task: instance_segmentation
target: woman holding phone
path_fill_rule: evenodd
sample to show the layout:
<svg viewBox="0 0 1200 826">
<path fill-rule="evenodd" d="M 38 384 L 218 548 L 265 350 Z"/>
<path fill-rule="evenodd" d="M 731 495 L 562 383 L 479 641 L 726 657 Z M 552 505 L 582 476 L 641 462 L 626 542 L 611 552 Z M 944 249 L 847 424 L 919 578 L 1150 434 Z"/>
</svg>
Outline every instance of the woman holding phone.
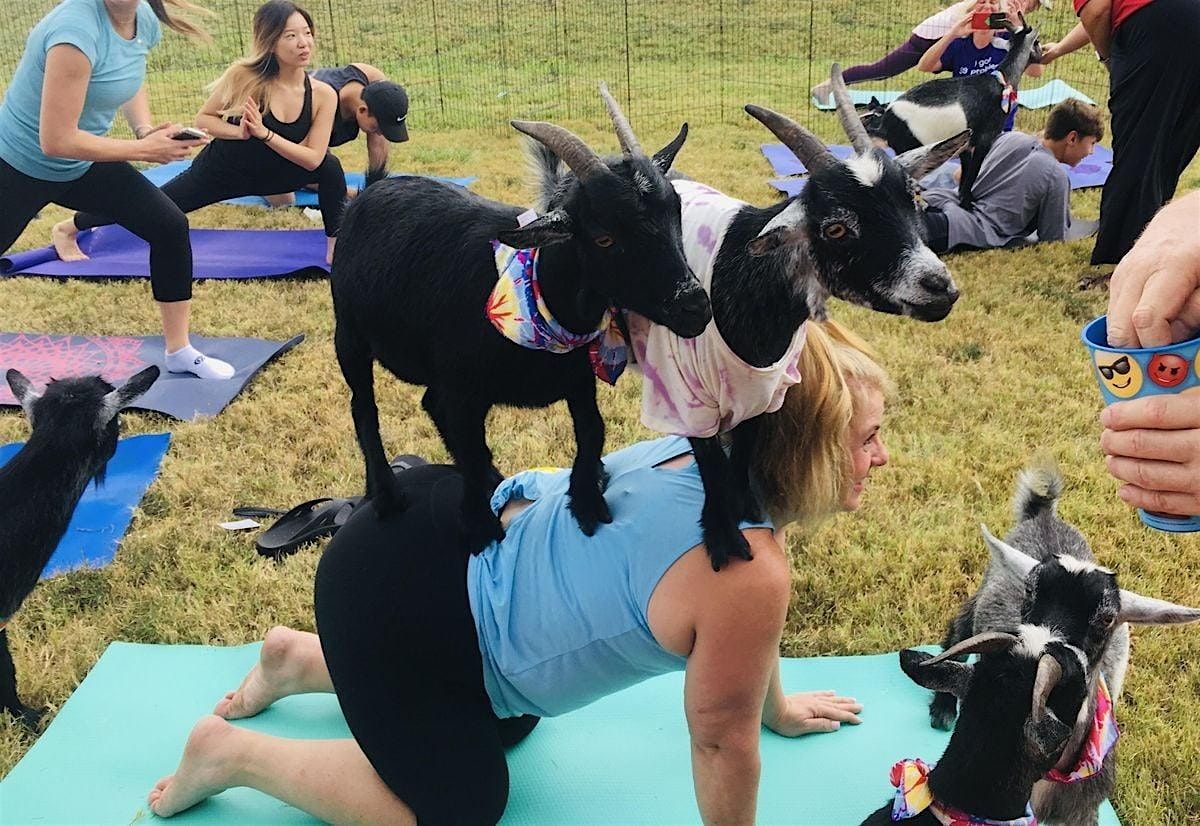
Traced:
<svg viewBox="0 0 1200 826">
<path fill-rule="evenodd" d="M 63 0 L 32 29 L 0 111 L 0 252 L 8 249 L 42 208 L 51 202 L 70 208 L 102 211 L 150 244 L 151 289 L 160 309 L 169 372 L 191 372 L 203 378 L 230 378 L 232 366 L 208 357 L 191 347 L 188 334 L 192 275 L 192 260 L 187 218 L 178 207 L 129 163 L 133 161 L 163 163 L 184 158 L 208 139 L 176 139 L 183 128 L 174 122 L 152 126 L 148 96 L 144 83 L 147 53 L 161 38 L 161 24 L 192 37 L 205 38 L 201 29 L 172 15 L 174 9 L 197 9 L 185 0 Z M 137 138 L 129 140 L 106 137 L 118 109 L 122 111 Z"/>
<path fill-rule="evenodd" d="M 305 74 L 315 50 L 312 18 L 307 11 L 288 0 L 271 0 L 258 8 L 253 19 L 253 54 L 232 64 L 211 87 L 211 94 L 197 116 L 195 124 L 214 138 L 196 157 L 190 168 L 165 184 L 161 191 L 185 213 L 231 198 L 252 195 L 275 195 L 318 183 L 319 203 L 327 238 L 327 260 L 331 260 L 335 236 L 339 228 L 347 194 L 342 165 L 328 150 L 339 98 L 331 86 Z M 77 231 L 113 222 L 112 216 L 98 212 L 81 214 L 56 226 L 56 234 L 69 239 Z"/>
</svg>

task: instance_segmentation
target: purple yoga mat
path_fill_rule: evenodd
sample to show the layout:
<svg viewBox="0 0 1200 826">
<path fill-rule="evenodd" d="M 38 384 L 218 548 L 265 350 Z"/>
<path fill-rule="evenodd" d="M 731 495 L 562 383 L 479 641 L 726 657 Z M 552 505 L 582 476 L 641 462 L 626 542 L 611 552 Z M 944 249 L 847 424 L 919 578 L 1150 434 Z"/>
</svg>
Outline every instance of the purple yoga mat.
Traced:
<svg viewBox="0 0 1200 826">
<path fill-rule="evenodd" d="M 0 375 L 15 366 L 38 386 L 50 379 L 86 375 L 100 375 L 111 383 L 119 383 L 150 364 L 164 365 L 164 342 L 161 336 L 126 337 L 112 336 L 78 336 L 0 332 Z M 131 406 L 135 409 L 154 411 L 182 420 L 214 416 L 221 412 L 265 364 L 303 341 L 303 334 L 284 342 L 271 341 L 249 338 L 210 338 L 192 335 L 190 340 L 200 351 L 232 364 L 237 371 L 229 380 L 204 380 L 189 374 L 162 373 L 149 390 Z M 0 382 L 0 406 L 18 406 L 6 382 Z"/>
<path fill-rule="evenodd" d="M 194 261 L 194 277 L 200 279 L 241 279 L 279 277 L 317 270 L 325 271 L 326 239 L 323 230 L 235 230 L 193 229 L 190 234 Z M 80 246 L 89 257 L 87 261 L 65 262 L 59 260 L 52 247 L 12 254 L 0 259 L 0 275 L 34 275 L 68 277 L 149 277 L 149 248 L 146 242 L 119 226 L 111 225 L 80 233 Z"/>
</svg>

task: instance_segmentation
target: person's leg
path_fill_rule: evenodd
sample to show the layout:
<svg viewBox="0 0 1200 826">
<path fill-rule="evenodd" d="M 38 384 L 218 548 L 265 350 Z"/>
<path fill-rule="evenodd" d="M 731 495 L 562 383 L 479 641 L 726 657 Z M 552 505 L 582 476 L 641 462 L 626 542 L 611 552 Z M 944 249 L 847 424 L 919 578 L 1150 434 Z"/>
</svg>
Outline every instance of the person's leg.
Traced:
<svg viewBox="0 0 1200 826">
<path fill-rule="evenodd" d="M 192 730 L 176 773 L 160 780 L 147 797 L 151 810 L 160 817 L 169 817 L 227 789 L 237 787 L 248 787 L 264 792 L 323 821 L 336 824 L 417 824 L 415 813 L 383 783 L 355 740 L 299 740 L 276 737 L 236 727 L 214 715 L 202 718 Z"/>
<path fill-rule="evenodd" d="M 921 214 L 926 234 L 926 242 L 928 247 L 936 253 L 948 252 L 949 225 L 948 216 L 940 209 L 933 207 L 927 207 Z"/>
<path fill-rule="evenodd" d="M 39 181 L 20 172 L 0 159 L 0 198 L 5 206 L 0 212 L 0 253 L 7 252 L 12 245 L 42 208 L 52 201 L 57 190 L 61 189 L 61 184 Z"/>
<path fill-rule="evenodd" d="M 843 70 L 843 79 L 849 85 L 871 80 L 880 80 L 895 76 L 916 66 L 922 56 L 935 41 L 911 35 L 909 39 L 876 62 L 852 66 Z M 812 96 L 822 102 L 826 101 L 831 91 L 831 82 L 825 81 L 812 88 Z"/>
<path fill-rule="evenodd" d="M 315 173 L 318 186 L 318 198 L 327 240 L 327 263 L 331 264 L 336 237 L 341 225 L 347 199 L 347 189 L 343 167 L 337 157 L 331 153 L 327 153 L 324 160 Z"/>
<path fill-rule="evenodd" d="M 213 713 L 228 720 L 254 716 L 282 697 L 306 693 L 332 693 L 334 689 L 317 635 L 277 625 L 268 631 L 264 639 L 259 660 L 235 691 L 228 692 L 217 704 Z"/>
</svg>

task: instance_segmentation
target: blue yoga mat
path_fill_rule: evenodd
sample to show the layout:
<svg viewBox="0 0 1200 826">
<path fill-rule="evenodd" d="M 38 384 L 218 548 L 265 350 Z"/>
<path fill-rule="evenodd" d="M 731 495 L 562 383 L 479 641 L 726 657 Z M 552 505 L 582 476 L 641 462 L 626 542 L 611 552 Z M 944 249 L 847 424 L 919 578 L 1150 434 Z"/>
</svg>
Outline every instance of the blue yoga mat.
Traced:
<svg viewBox="0 0 1200 826">
<path fill-rule="evenodd" d="M 105 483 L 100 487 L 90 484 L 77 505 L 66 531 L 42 574 L 42 580 L 73 569 L 103 567 L 111 562 L 132 518 L 133 511 L 158 473 L 170 441 L 170 434 L 166 432 L 120 438 L 114 457 L 108 462 Z M 0 444 L 0 467 L 6 464 L 22 447 L 23 443 Z"/>
<path fill-rule="evenodd" d="M 144 798 L 157 779 L 174 771 L 190 728 L 225 692 L 235 687 L 257 658 L 258 644 L 231 648 L 111 644 L 45 732 L 0 785 L 4 823 L 127 824 L 153 820 Z M 683 675 L 677 673 L 653 679 L 562 717 L 543 720 L 530 736 L 509 753 L 511 795 L 502 823 L 511 826 L 583 824 L 698 824 L 691 774 L 689 739 L 682 709 Z M 901 674 L 896 655 L 783 659 L 781 671 L 786 691 L 833 688 L 864 702 L 863 725 L 793 740 L 763 732 L 758 823 L 854 826 L 891 797 L 887 771 L 897 759 L 919 756 L 931 762 L 941 754 L 948 736 L 928 726 L 927 694 Z M 256 717 L 235 724 L 275 735 L 306 738 L 345 738 L 349 733 L 332 694 L 286 698 Z M 249 789 L 232 789 L 170 820 L 180 824 L 310 824 L 315 822 L 297 810 Z M 1103 826 L 1120 826 L 1107 803 L 1100 819 Z"/>
<path fill-rule="evenodd" d="M 183 160 L 145 169 L 142 173 L 153 183 L 159 187 L 189 168 L 192 160 Z M 315 208 L 318 204 L 317 192 L 305 189 L 294 192 L 296 199 L 295 206 L 300 207 L 311 206 Z M 267 206 L 267 200 L 261 196 L 251 195 L 227 200 L 223 203 L 248 206 Z M 346 172 L 345 176 L 347 187 L 362 189 L 365 184 L 365 175 L 360 172 Z M 477 180 L 477 176 L 451 177 L 429 176 L 435 179 L 466 187 Z M 395 175 L 404 173 L 392 173 Z"/>
<path fill-rule="evenodd" d="M 1070 98 L 1075 98 L 1090 104 L 1096 104 L 1093 99 L 1071 86 L 1061 79 L 1054 79 L 1040 87 L 1033 89 L 1020 89 L 1018 97 L 1018 105 L 1031 109 L 1047 108 Z M 851 99 L 856 107 L 866 107 L 873 97 L 881 103 L 889 104 L 903 93 L 899 91 L 876 91 L 848 88 Z M 831 94 L 827 101 L 821 101 L 811 97 L 812 105 L 819 110 L 828 111 L 837 109 Z"/>
<path fill-rule="evenodd" d="M 113 336 L 80 336 L 0 332 L 0 373 L 14 366 L 36 383 L 43 383 L 54 377 L 100 375 L 112 383 L 119 383 L 151 364 L 163 365 L 164 345 L 162 336 L 123 337 Z M 192 334 L 191 341 L 199 350 L 234 365 L 237 373 L 228 380 L 204 380 L 192 375 L 163 372 L 150 389 L 133 404 L 133 408 L 161 413 L 182 420 L 217 415 L 237 396 L 255 374 L 269 362 L 303 341 L 303 334 L 283 342 L 246 338 L 211 338 Z M 0 384 L 0 406 L 16 406 L 17 402 L 6 384 Z"/>
<path fill-rule="evenodd" d="M 193 274 L 196 279 L 243 279 L 285 277 L 303 274 L 325 275 L 328 271 L 326 260 L 327 243 L 323 230 L 262 230 L 192 229 L 190 233 L 193 256 Z M 30 275 L 81 278 L 149 278 L 149 244 L 120 226 L 110 225 L 80 233 L 78 244 L 89 258 L 83 261 L 67 262 L 59 260 L 53 248 L 49 246 L 0 258 L 0 276 Z"/>
</svg>

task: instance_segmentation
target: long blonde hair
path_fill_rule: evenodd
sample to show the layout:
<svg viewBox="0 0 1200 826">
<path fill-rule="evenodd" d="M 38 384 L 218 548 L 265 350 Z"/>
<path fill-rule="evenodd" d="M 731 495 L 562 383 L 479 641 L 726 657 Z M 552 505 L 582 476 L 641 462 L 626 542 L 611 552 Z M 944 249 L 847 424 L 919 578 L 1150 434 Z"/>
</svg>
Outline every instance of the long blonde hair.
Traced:
<svg viewBox="0 0 1200 826">
<path fill-rule="evenodd" d="M 211 11 L 186 0 L 147 0 L 157 18 L 166 26 L 180 33 L 206 41 L 211 41 L 211 36 L 206 30 L 184 18 L 178 18 L 169 13 L 167 5 L 181 9 L 187 12 L 212 15 Z"/>
<path fill-rule="evenodd" d="M 807 339 L 798 362 L 802 382 L 789 388 L 779 411 L 762 416 L 753 465 L 757 494 L 777 526 L 795 522 L 803 526 L 811 526 L 839 512 L 850 482 L 847 432 L 864 388 L 881 392 L 885 397 L 894 393 L 894 386 L 867 342 L 834 321 L 808 324 Z"/>
<path fill-rule="evenodd" d="M 316 32 L 310 13 L 289 0 L 269 0 L 256 10 L 252 23 L 253 41 L 251 54 L 236 61 L 215 81 L 208 88 L 209 94 L 217 94 L 221 104 L 220 114 L 223 118 L 241 114 L 243 102 L 248 98 L 254 99 L 263 113 L 268 112 L 270 105 L 270 85 L 279 74 L 279 66 L 274 54 L 275 46 L 282 35 L 291 16 L 296 13 L 301 14 L 311 30 Z"/>
</svg>

